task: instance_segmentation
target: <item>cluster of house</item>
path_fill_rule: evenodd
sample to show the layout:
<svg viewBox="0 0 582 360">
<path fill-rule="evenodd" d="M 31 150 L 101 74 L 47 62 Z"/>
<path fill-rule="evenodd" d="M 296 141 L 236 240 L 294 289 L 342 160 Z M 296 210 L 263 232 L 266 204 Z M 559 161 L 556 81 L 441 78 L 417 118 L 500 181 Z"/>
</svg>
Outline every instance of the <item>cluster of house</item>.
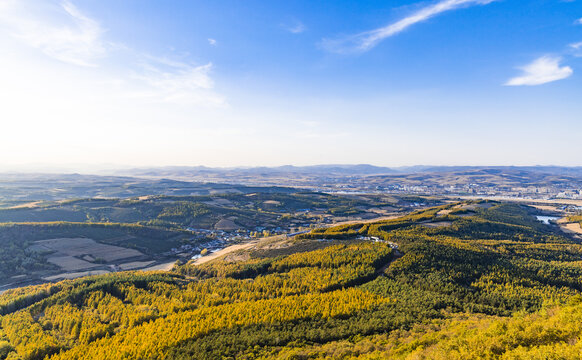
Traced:
<svg viewBox="0 0 582 360">
<path fill-rule="evenodd" d="M 582 189 L 578 189 L 572 184 L 563 183 L 558 186 L 522 186 L 489 185 L 473 183 L 460 185 L 442 185 L 438 184 L 422 185 L 415 185 L 393 184 L 382 186 L 374 185 L 374 187 L 367 189 L 364 193 L 407 194 L 432 195 L 450 194 L 451 195 L 471 195 L 494 196 L 502 196 L 526 198 L 563 199 L 582 199 Z M 365 184 L 361 187 L 356 189 L 351 193 L 362 193 Z"/>
<path fill-rule="evenodd" d="M 280 227 L 269 228 L 258 226 L 251 230 L 240 229 L 235 231 L 230 231 L 190 228 L 186 228 L 193 233 L 190 244 L 184 244 L 179 247 L 173 248 L 168 252 L 162 255 L 168 256 L 189 257 L 192 259 L 198 258 L 203 250 L 208 254 L 222 249 L 230 244 L 239 242 L 262 236 L 266 233 L 270 235 L 277 235 L 284 234 L 288 236 L 292 236 L 310 231 L 309 230 L 290 232 L 294 229 L 284 229 Z"/>
</svg>

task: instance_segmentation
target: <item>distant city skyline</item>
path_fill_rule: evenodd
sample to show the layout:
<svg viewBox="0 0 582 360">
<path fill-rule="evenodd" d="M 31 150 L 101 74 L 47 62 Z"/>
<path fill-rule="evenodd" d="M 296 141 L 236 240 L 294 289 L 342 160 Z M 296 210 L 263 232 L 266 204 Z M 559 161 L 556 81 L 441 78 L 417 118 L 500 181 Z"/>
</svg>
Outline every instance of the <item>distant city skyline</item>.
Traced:
<svg viewBox="0 0 582 360">
<path fill-rule="evenodd" d="M 104 169 L 108 168 L 204 165 L 214 167 L 336 164 L 368 164 L 391 167 L 417 165 L 548 165 L 581 166 L 582 140 L 582 2 L 557 0 L 531 1 L 501 0 L 373 1 L 336 2 L 282 1 L 159 2 L 148 0 L 0 0 L 0 122 L 2 131 L 0 171 L 33 168 Z"/>
</svg>

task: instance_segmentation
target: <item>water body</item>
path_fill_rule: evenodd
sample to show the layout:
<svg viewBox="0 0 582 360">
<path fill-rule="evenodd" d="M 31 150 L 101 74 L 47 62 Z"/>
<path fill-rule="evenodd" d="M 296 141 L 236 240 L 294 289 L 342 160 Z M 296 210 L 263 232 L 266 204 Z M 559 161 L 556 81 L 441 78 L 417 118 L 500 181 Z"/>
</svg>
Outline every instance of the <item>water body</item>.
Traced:
<svg viewBox="0 0 582 360">
<path fill-rule="evenodd" d="M 543 224 L 550 225 L 550 221 L 555 221 L 561 218 L 553 216 L 543 216 L 539 215 L 541 216 L 536 216 L 537 220 L 542 222 Z"/>
</svg>

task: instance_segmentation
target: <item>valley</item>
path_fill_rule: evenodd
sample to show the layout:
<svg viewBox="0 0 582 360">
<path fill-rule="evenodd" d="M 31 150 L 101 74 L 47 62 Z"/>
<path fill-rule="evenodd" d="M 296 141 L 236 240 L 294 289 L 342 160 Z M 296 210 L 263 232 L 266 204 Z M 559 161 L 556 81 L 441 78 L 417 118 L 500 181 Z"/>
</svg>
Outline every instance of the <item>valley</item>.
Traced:
<svg viewBox="0 0 582 360">
<path fill-rule="evenodd" d="M 543 346 L 546 351 L 560 352 L 559 342 L 579 335 L 576 329 L 552 339 L 544 338 L 542 319 L 554 319 L 551 314 L 575 314 L 579 306 L 575 299 L 581 297 L 582 219 L 577 200 L 492 196 L 345 191 L 324 192 L 289 186 L 206 185 L 172 182 L 171 189 L 148 183 L 133 197 L 72 197 L 79 189 L 69 188 L 59 197 L 21 199 L 18 190 L 11 195 L 5 190 L 0 215 L 0 358 L 19 360 L 96 359 L 217 359 L 295 359 L 456 358 L 460 359 L 490 353 L 490 358 L 526 356 Z M 532 342 L 508 342 L 513 335 L 496 329 L 494 341 L 480 331 L 455 333 L 459 326 L 494 328 L 512 325 Z M 195 188 L 206 188 L 201 194 L 176 195 Z M 520 330 L 525 321 L 538 325 L 536 329 Z M 467 338 L 462 346 L 454 345 L 454 337 Z"/>
<path fill-rule="evenodd" d="M 564 324 L 558 333 L 547 337 L 548 327 L 563 324 L 565 316 L 572 325 L 580 320 L 582 244 L 554 227 L 537 220 L 539 209 L 524 205 L 490 201 L 472 201 L 451 202 L 405 213 L 401 217 L 316 228 L 293 237 L 277 236 L 253 241 L 221 253 L 207 261 L 192 260 L 179 263 L 169 272 L 118 272 L 5 291 L 0 298 L 2 348 L 8 359 L 134 359 L 138 358 L 199 359 L 232 358 L 250 359 L 303 358 L 355 359 L 427 357 L 433 359 L 476 358 L 488 353 L 490 358 L 519 357 L 529 358 L 538 351 L 564 356 L 578 349 L 578 343 L 565 348 L 560 345 L 581 335 L 579 328 Z M 38 244 L 51 247 L 59 242 L 49 241 Z"/>
<path fill-rule="evenodd" d="M 409 1 L 232 1 L 0 0 L 0 360 L 582 360 L 582 132 L 581 127 L 582 1 L 413 0 Z"/>
<path fill-rule="evenodd" d="M 86 198 L 37 200 L 22 202 L 17 200 L 20 196 L 16 190 L 0 209 L 0 240 L 3 245 L 0 256 L 4 261 L 0 269 L 0 291 L 18 286 L 128 270 L 166 268 L 177 261 L 185 261 L 211 254 L 226 247 L 277 235 L 285 237 L 309 231 L 312 227 L 323 227 L 346 222 L 363 221 L 396 216 L 419 208 L 442 203 L 442 199 L 428 197 L 423 199 L 384 195 L 334 195 L 284 187 L 254 187 L 222 185 L 214 185 L 214 194 L 180 196 L 153 194 L 127 198 Z M 183 189 L 173 182 L 173 194 L 207 185 L 187 184 Z M 35 187 L 49 186 L 39 182 Z M 10 196 L 6 189 L 3 196 Z"/>
</svg>

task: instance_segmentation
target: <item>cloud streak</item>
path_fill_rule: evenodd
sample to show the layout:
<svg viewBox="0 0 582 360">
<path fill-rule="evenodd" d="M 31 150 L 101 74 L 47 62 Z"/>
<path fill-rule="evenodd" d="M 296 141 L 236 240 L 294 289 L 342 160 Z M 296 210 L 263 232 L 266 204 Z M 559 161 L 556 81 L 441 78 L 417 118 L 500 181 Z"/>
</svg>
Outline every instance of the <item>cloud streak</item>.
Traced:
<svg viewBox="0 0 582 360">
<path fill-rule="evenodd" d="M 32 2 L 26 3 L 19 0 L 0 0 L 0 36 L 5 31 L 11 39 L 16 40 L 17 47 L 33 48 L 38 50 L 38 59 L 44 63 L 49 58 L 77 67 L 85 68 L 87 74 L 97 75 L 117 89 L 119 96 L 159 103 L 167 103 L 210 107 L 223 106 L 226 102 L 223 97 L 214 91 L 214 84 L 210 75 L 212 64 L 198 65 L 191 64 L 183 60 L 176 61 L 163 57 L 154 57 L 121 44 L 115 44 L 105 39 L 105 32 L 99 22 L 86 15 L 69 0 L 45 2 Z M 216 41 L 208 38 L 210 46 L 216 45 Z"/>
<path fill-rule="evenodd" d="M 142 83 L 139 87 L 141 90 L 130 94 L 131 97 L 144 98 L 159 102 L 172 103 L 177 104 L 215 106 L 224 106 L 226 103 L 223 97 L 213 92 L 214 83 L 210 76 L 212 68 L 212 63 L 199 66 L 195 66 L 185 63 L 149 57 L 149 61 L 141 63 L 142 72 L 138 73 L 134 73 L 132 78 Z"/>
<path fill-rule="evenodd" d="M 573 73 L 572 67 L 566 66 L 561 66 L 561 57 L 544 56 L 535 60 L 529 64 L 519 68 L 522 70 L 522 74 L 509 80 L 504 84 L 507 86 L 534 86 L 569 78 Z"/>
<path fill-rule="evenodd" d="M 63 62 L 81 66 L 96 66 L 96 60 L 104 56 L 106 52 L 106 47 L 102 39 L 103 30 L 98 22 L 86 16 L 74 5 L 70 1 L 66 0 L 60 3 L 58 15 L 65 15 L 65 21 L 61 22 L 53 21 L 32 16 L 23 15 L 19 8 L 12 2 L 5 3 L 3 11 L 4 15 L 0 17 L 0 21 L 9 28 L 13 37 L 22 40 L 30 46 L 39 49 L 46 55 Z"/>
<path fill-rule="evenodd" d="M 370 50 L 383 40 L 399 33 L 414 25 L 425 21 L 442 13 L 461 8 L 476 5 L 486 5 L 496 0 L 442 0 L 434 4 L 422 8 L 408 16 L 386 26 L 339 39 L 323 39 L 322 44 L 323 48 L 331 52 L 343 53 L 354 52 L 362 52 Z"/>
<path fill-rule="evenodd" d="M 295 21 L 292 25 L 286 24 L 281 24 L 281 27 L 285 30 L 293 34 L 299 34 L 304 32 L 308 29 L 307 28 L 301 21 Z"/>
<path fill-rule="evenodd" d="M 568 46 L 572 49 L 573 55 L 573 56 L 578 57 L 582 57 L 582 42 L 578 42 L 576 43 L 571 44 Z"/>
</svg>

